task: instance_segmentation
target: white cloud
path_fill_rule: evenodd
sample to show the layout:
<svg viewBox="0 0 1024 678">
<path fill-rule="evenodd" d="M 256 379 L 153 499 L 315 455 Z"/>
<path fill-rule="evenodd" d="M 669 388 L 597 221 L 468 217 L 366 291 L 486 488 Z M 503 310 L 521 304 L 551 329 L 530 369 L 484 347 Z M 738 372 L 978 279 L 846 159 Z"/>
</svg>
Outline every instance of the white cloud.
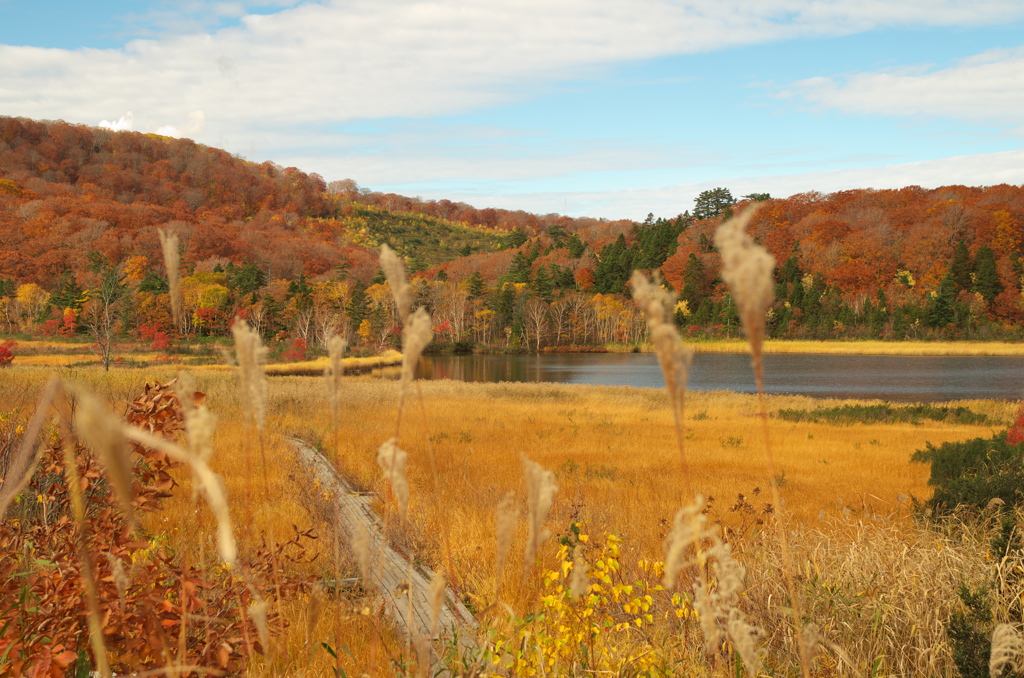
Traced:
<svg viewBox="0 0 1024 678">
<path fill-rule="evenodd" d="M 800 97 L 817 107 L 853 113 L 908 116 L 947 117 L 975 121 L 1020 124 L 1024 101 L 1024 47 L 1020 48 L 992 50 L 959 62 L 953 66 L 937 69 L 926 66 L 857 74 L 841 77 L 813 78 L 794 83 L 782 96 Z"/>
<path fill-rule="evenodd" d="M 134 110 L 138 129 L 148 132 L 168 125 L 185 129 L 190 111 L 206 110 L 208 121 L 204 140 L 214 142 L 281 126 L 397 116 L 418 117 L 465 111 L 509 101 L 546 85 L 611 63 L 807 36 L 846 34 L 877 27 L 910 24 L 941 25 L 983 24 L 1024 18 L 1024 4 L 1003 0 L 869 0 L 853 3 L 837 0 L 697 0 L 683 4 L 662 0 L 518 0 L 336 0 L 322 4 L 310 2 L 272 14 L 242 16 L 240 25 L 216 31 L 133 41 L 119 50 L 66 50 L 0 46 L 0 62 L 6 67 L 0 86 L 0 110 L 8 114 L 92 122 L 111 110 Z M 216 16 L 232 16 L 253 4 L 230 3 L 214 6 Z"/>
<path fill-rule="evenodd" d="M 133 131 L 133 122 L 134 116 L 131 110 L 129 111 L 115 121 L 102 120 L 97 125 L 98 127 L 105 128 L 115 131 Z"/>
</svg>

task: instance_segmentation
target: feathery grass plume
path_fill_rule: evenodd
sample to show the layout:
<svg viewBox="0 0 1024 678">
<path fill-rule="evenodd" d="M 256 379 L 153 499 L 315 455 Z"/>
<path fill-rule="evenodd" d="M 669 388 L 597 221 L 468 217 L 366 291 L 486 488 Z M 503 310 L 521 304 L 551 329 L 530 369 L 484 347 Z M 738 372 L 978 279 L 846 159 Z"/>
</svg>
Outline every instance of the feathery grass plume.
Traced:
<svg viewBox="0 0 1024 678">
<path fill-rule="evenodd" d="M 381 246 L 380 259 L 381 268 L 385 274 L 388 284 L 397 305 L 401 322 L 405 324 L 411 308 L 411 289 L 406 277 L 405 267 L 402 260 L 387 244 Z"/>
<path fill-rule="evenodd" d="M 0 483 L 0 520 L 4 517 L 8 508 L 21 493 L 33 475 L 45 446 L 35 445 L 50 412 L 51 407 L 61 390 L 61 383 L 59 377 L 51 377 L 47 382 L 37 403 L 36 409 L 24 432 L 17 451 L 10 460 L 5 476 Z"/>
<path fill-rule="evenodd" d="M 588 592 L 590 587 L 588 575 L 588 571 L 589 567 L 583 557 L 582 549 L 580 545 L 576 545 L 574 549 L 574 555 L 573 566 L 569 584 L 569 590 L 570 594 L 573 599 L 579 599 Z"/>
<path fill-rule="evenodd" d="M 763 630 L 758 627 L 747 622 L 742 612 L 737 608 L 732 608 L 729 612 L 729 617 L 726 623 L 727 635 L 735 651 L 739 656 L 750 678 L 754 678 L 761 664 L 760 651 L 757 644 L 760 639 L 765 635 Z"/>
<path fill-rule="evenodd" d="M 306 639 L 307 651 L 312 651 L 313 647 L 313 640 L 316 627 L 318 621 L 325 603 L 326 595 L 322 586 L 318 583 L 314 583 L 310 589 L 309 604 L 307 609 L 306 628 Z"/>
<path fill-rule="evenodd" d="M 124 569 L 121 559 L 107 551 L 103 553 L 106 558 L 111 569 L 111 577 L 115 585 L 120 603 L 123 609 L 125 603 L 125 594 L 131 583 Z"/>
<path fill-rule="evenodd" d="M 333 335 L 327 343 L 328 351 L 328 364 L 324 371 L 328 389 L 328 400 L 335 429 L 337 429 L 340 420 L 341 398 L 341 385 L 344 368 L 343 363 L 343 355 L 348 343 L 340 335 Z"/>
<path fill-rule="evenodd" d="M 116 416 L 106 410 L 98 398 L 86 391 L 77 392 L 78 407 L 75 416 L 76 429 L 83 439 L 98 455 L 104 467 L 107 476 L 129 521 L 133 526 L 137 525 L 133 507 L 134 493 L 132 464 L 130 460 L 125 438 L 122 432 L 122 423 Z"/>
<path fill-rule="evenodd" d="M 446 582 L 444 576 L 439 572 L 435 572 L 433 577 L 429 586 L 428 596 L 430 601 L 430 633 L 431 637 L 436 637 L 438 629 L 437 628 L 441 607 L 443 603 L 446 591 Z"/>
<path fill-rule="evenodd" d="M 496 528 L 497 546 L 496 553 L 495 598 L 501 580 L 507 558 L 515 532 L 519 513 L 519 509 L 513 492 L 508 492 L 499 503 L 496 510 Z"/>
<path fill-rule="evenodd" d="M 993 631 L 990 656 L 989 669 L 991 678 L 1000 678 L 1007 667 L 1013 672 L 1017 673 L 1023 668 L 1022 661 L 1024 657 L 1024 639 L 1018 629 L 1009 624 L 998 624 Z"/>
<path fill-rule="evenodd" d="M 409 488 L 406 477 L 407 452 L 398 447 L 395 438 L 391 438 L 378 448 L 377 461 L 386 479 L 390 485 L 397 501 L 402 519 L 407 519 L 409 496 Z"/>
<path fill-rule="evenodd" d="M 745 230 L 757 209 L 756 205 L 719 226 L 715 234 L 715 244 L 721 254 L 723 265 L 722 276 L 732 293 L 744 331 L 750 344 L 756 373 L 760 374 L 767 311 L 774 298 L 774 283 L 772 274 L 775 264 L 774 258 L 748 234 Z"/>
<path fill-rule="evenodd" d="M 781 519 L 782 503 L 772 449 L 764 396 L 763 363 L 763 344 L 766 332 L 766 314 L 774 296 L 774 284 L 772 274 L 775 262 L 773 257 L 745 231 L 757 209 L 756 205 L 718 227 L 715 236 L 715 242 L 723 261 L 722 276 L 729 286 L 736 304 L 744 331 L 750 345 L 765 442 L 765 461 L 774 503 L 777 508 L 776 518 Z M 800 597 L 794 582 L 794 570 L 785 527 L 780 530 L 779 541 L 784 561 L 784 574 L 794 610 L 793 618 L 794 634 L 800 653 L 802 677 L 810 678 L 810 660 L 801 625 L 802 614 Z"/>
<path fill-rule="evenodd" d="M 186 434 L 189 444 L 189 451 L 204 462 L 209 462 L 213 452 L 213 439 L 216 428 L 216 417 L 204 404 L 205 397 L 197 399 L 197 395 L 202 396 L 195 391 L 193 382 L 188 375 L 182 374 L 174 384 L 174 390 L 179 402 L 184 422 Z M 192 469 L 193 487 L 192 491 L 193 499 L 198 495 L 201 485 L 195 470 Z"/>
<path fill-rule="evenodd" d="M 180 267 L 179 239 L 177 233 L 168 233 L 163 229 L 157 229 L 160 241 L 166 269 L 173 320 L 176 328 L 180 328 L 181 314 Z"/>
<path fill-rule="evenodd" d="M 665 548 L 664 573 L 662 583 L 665 589 L 670 590 L 675 587 L 679 572 L 686 563 L 686 554 L 691 546 L 696 550 L 703 539 L 710 534 L 704 527 L 706 522 L 706 517 L 703 513 L 704 499 L 698 495 L 693 503 L 678 510 L 674 518 L 673 526 L 665 541 Z"/>
<path fill-rule="evenodd" d="M 433 338 L 431 318 L 425 309 L 420 306 L 409 318 L 403 330 L 403 357 L 401 375 L 401 389 L 400 400 L 404 401 L 413 380 L 416 366 L 423 351 Z"/>
<path fill-rule="evenodd" d="M 234 537 L 229 507 L 222 479 L 212 471 L 206 461 L 198 456 L 187 452 L 169 440 L 133 426 L 126 425 L 121 429 L 126 437 L 142 445 L 165 453 L 174 460 L 188 464 L 193 470 L 202 494 L 213 512 L 217 523 L 217 536 L 218 552 L 223 562 L 230 566 L 234 565 L 237 559 L 237 547 Z"/>
<path fill-rule="evenodd" d="M 675 295 L 662 288 L 658 279 L 652 282 L 641 271 L 634 271 L 630 283 L 634 300 L 644 313 L 652 342 L 662 370 L 673 411 L 678 446 L 687 496 L 691 494 L 689 472 L 683 435 L 683 422 L 686 384 L 689 370 L 693 357 L 693 350 L 683 343 L 673 323 L 668 319 L 675 306 Z"/>
<path fill-rule="evenodd" d="M 546 470 L 539 464 L 522 455 L 527 490 L 528 506 L 528 537 L 526 551 L 525 569 L 529 569 L 535 558 L 541 544 L 550 534 L 543 526 L 553 502 L 553 497 L 557 490 L 557 486 L 554 473 Z"/>
<path fill-rule="evenodd" d="M 267 388 L 265 371 L 268 349 L 262 345 L 259 335 L 245 320 L 237 319 L 231 328 L 235 344 L 243 406 L 247 415 L 255 424 L 262 435 L 265 422 L 267 397 Z"/>
<path fill-rule="evenodd" d="M 362 522 L 356 522 L 352 539 L 352 546 L 360 572 L 364 587 L 368 589 L 373 588 L 373 584 L 370 578 L 372 559 L 372 543 L 370 535 L 366 528 Z"/>
<path fill-rule="evenodd" d="M 258 600 L 249 605 L 247 612 L 257 629 L 263 651 L 263 654 L 267 652 L 268 633 L 267 614 L 267 603 L 261 599 Z"/>
</svg>

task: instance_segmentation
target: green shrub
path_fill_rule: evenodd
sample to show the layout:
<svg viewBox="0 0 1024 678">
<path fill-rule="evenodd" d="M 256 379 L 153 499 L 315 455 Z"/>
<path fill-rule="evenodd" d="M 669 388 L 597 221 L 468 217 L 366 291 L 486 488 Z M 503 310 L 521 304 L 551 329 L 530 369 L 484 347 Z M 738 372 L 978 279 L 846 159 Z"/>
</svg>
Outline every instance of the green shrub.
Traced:
<svg viewBox="0 0 1024 678">
<path fill-rule="evenodd" d="M 889 402 L 873 405 L 854 405 L 846 404 L 836 407 L 811 410 L 781 409 L 774 415 L 785 421 L 823 423 L 838 425 L 848 425 L 856 423 L 874 424 L 879 423 L 905 423 L 920 424 L 924 420 L 944 421 L 964 425 L 982 425 L 989 422 L 988 416 L 963 407 L 956 407 L 925 405 L 892 406 Z"/>
<path fill-rule="evenodd" d="M 938 510 L 948 510 L 960 505 L 987 506 L 992 499 L 999 498 L 1009 506 L 1020 504 L 1024 490 L 1024 469 L 1021 462 L 1024 457 L 1024 445 L 1007 442 L 1007 432 L 1003 431 L 990 438 L 976 438 L 961 442 L 947 442 L 937 447 L 927 442 L 925 450 L 916 450 L 911 460 L 931 463 L 931 474 L 928 483 L 936 489 L 929 505 Z"/>
</svg>

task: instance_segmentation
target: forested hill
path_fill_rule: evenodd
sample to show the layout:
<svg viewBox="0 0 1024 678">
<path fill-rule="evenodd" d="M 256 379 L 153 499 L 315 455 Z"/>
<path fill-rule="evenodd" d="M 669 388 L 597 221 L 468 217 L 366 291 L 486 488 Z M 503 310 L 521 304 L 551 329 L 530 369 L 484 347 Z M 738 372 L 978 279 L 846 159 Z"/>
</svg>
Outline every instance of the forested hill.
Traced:
<svg viewBox="0 0 1024 678">
<path fill-rule="evenodd" d="M 755 202 L 760 203 L 750 231 L 778 260 L 776 302 L 769 316 L 773 336 L 814 337 L 1020 337 L 1024 188 L 1016 186 L 868 189 L 829 194 L 806 193 L 780 199 L 757 193 L 736 201 L 725 187 L 706 191 L 683 213 L 635 222 L 535 214 L 371 192 L 348 180 L 327 183 L 319 176 L 265 162 L 257 164 L 187 140 L 0 116 L 0 331 L 83 332 L 76 320 L 85 310 L 100 278 L 116 274 L 124 287 L 122 332 L 130 335 L 140 326 L 170 328 L 159 297 L 165 290 L 157 227 L 179 234 L 191 318 L 177 333 L 220 333 L 237 312 L 266 319 L 264 333 L 308 335 L 318 321 L 324 337 L 332 327 L 363 343 L 383 345 L 394 338 L 378 282 L 377 250 L 385 242 L 401 253 L 418 279 L 418 299 L 443 317 L 451 340 L 535 346 L 636 340 L 643 327 L 623 295 L 632 269 L 657 270 L 681 295 L 676 320 L 692 334 L 727 335 L 736 333 L 735 309 L 721 280 L 712 234 L 725 217 Z"/>
</svg>

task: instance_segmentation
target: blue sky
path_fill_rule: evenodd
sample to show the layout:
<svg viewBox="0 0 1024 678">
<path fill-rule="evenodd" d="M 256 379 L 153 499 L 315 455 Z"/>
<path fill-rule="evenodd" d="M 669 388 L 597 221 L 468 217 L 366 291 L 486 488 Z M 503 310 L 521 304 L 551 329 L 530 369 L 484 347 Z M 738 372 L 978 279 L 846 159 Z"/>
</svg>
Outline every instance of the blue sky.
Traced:
<svg viewBox="0 0 1024 678">
<path fill-rule="evenodd" d="M 329 181 L 348 177 L 373 190 L 466 201 L 474 205 L 612 218 L 676 214 L 691 207 L 699 190 L 726 185 L 736 196 L 755 191 L 784 196 L 799 192 L 910 185 L 1024 183 L 1024 3 L 1001 0 L 691 0 L 685 3 L 662 0 L 433 0 L 241 0 L 233 2 L 27 2 L 0 0 L 0 114 L 56 119 L 189 137 L 249 158 L 317 172 Z"/>
</svg>

